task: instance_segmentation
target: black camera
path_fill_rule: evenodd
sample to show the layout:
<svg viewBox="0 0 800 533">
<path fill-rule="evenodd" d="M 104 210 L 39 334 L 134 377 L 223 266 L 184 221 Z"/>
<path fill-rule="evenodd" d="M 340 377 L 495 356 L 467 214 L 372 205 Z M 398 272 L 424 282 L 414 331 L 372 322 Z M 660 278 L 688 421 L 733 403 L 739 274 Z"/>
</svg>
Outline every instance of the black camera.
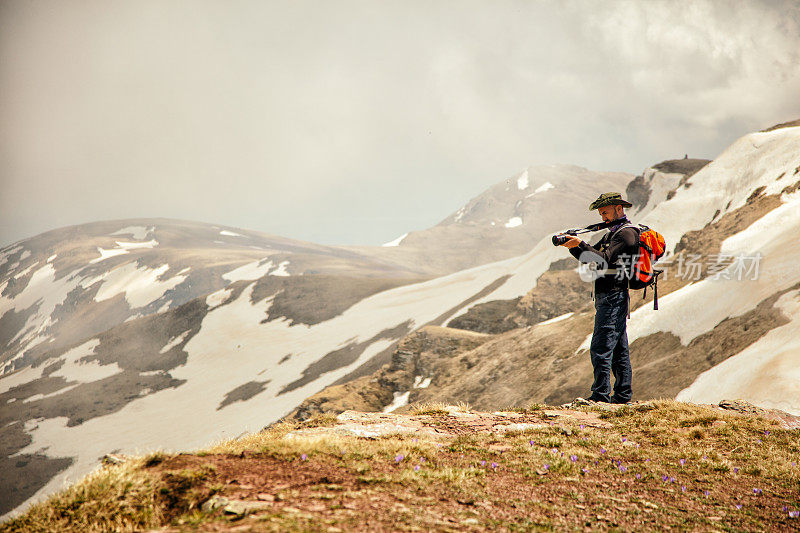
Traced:
<svg viewBox="0 0 800 533">
<path fill-rule="evenodd" d="M 568 239 L 569 241 L 570 235 L 564 234 L 557 234 L 552 237 L 552 242 L 554 246 L 558 246 L 562 245 L 567 242 Z"/>
</svg>

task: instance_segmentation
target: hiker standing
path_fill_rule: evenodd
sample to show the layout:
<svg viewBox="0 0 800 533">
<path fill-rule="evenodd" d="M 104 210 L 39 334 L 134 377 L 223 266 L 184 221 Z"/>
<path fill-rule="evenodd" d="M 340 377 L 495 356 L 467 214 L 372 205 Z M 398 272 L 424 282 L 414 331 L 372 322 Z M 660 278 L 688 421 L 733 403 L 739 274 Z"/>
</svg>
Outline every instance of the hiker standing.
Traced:
<svg viewBox="0 0 800 533">
<path fill-rule="evenodd" d="M 628 403 L 632 396 L 631 382 L 632 374 L 626 328 L 626 318 L 629 312 L 628 278 L 632 267 L 631 262 L 638 252 L 639 230 L 628 219 L 623 209 L 633 205 L 623 199 L 621 193 L 603 193 L 590 206 L 590 210 L 596 209 L 608 227 L 608 231 L 594 247 L 574 236 L 570 236 L 563 245 L 568 248 L 571 254 L 582 263 L 595 263 L 599 265 L 593 293 L 595 301 L 596 314 L 590 352 L 594 373 L 594 379 L 589 400 L 610 403 Z M 611 372 L 615 378 L 612 397 L 610 381 Z"/>
</svg>

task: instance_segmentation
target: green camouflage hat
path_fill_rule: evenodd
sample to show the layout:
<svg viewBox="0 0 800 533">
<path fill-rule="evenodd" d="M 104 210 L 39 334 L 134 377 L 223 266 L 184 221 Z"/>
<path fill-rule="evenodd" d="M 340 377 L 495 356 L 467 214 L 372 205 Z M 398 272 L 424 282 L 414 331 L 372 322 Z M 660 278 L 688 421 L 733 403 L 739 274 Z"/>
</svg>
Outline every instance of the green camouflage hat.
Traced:
<svg viewBox="0 0 800 533">
<path fill-rule="evenodd" d="M 619 192 L 608 192 L 600 195 L 589 207 L 590 211 L 598 209 L 606 206 L 615 205 L 620 205 L 624 207 L 631 207 L 632 204 L 624 200 Z"/>
</svg>

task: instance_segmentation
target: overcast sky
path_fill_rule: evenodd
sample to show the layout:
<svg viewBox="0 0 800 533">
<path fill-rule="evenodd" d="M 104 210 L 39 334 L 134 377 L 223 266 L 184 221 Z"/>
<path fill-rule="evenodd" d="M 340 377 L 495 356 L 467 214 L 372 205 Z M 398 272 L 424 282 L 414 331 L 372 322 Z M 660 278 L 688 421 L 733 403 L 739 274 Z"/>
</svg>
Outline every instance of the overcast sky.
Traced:
<svg viewBox="0 0 800 533">
<path fill-rule="evenodd" d="M 159 216 L 223 224 L 329 244 L 381 244 L 405 232 L 430 227 L 493 184 L 533 164 L 570 163 L 593 169 L 636 173 L 661 160 L 683 156 L 713 158 L 740 135 L 800 117 L 800 7 L 797 1 L 627 2 L 376 1 L 54 1 L 2 0 L 0 7 L 0 246 L 62 226 L 104 219 Z"/>
</svg>

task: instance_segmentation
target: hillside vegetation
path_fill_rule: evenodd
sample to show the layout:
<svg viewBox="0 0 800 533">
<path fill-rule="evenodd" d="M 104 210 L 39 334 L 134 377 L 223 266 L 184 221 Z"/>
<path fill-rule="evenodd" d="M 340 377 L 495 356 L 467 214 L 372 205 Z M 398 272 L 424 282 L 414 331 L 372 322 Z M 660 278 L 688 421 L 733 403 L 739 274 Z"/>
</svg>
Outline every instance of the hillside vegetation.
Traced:
<svg viewBox="0 0 800 533">
<path fill-rule="evenodd" d="M 257 433 L 198 452 L 178 454 L 157 453 L 138 458 L 110 458 L 103 467 L 74 486 L 29 509 L 25 514 L 1 526 L 0 531 L 96 531 L 119 530 L 203 531 L 498 530 L 635 530 L 698 529 L 772 531 L 798 528 L 800 434 L 796 417 L 756 409 L 762 416 L 664 400 L 621 406 L 571 404 L 558 409 L 536 405 L 491 413 L 471 411 L 467 405 L 420 404 L 408 415 L 349 412 L 338 415 L 318 415 L 304 422 L 284 422 Z"/>
</svg>

